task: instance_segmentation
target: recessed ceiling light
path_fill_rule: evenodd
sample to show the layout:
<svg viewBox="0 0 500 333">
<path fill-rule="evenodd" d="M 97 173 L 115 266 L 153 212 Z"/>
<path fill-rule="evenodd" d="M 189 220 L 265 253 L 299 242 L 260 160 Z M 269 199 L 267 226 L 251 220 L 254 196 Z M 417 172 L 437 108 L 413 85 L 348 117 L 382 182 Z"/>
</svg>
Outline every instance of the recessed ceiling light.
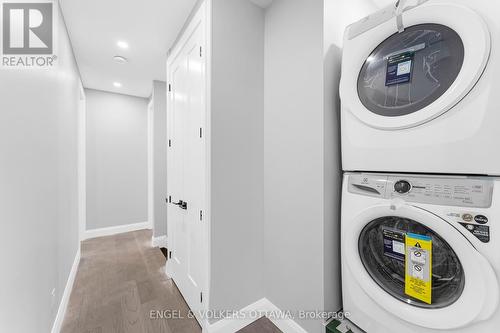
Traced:
<svg viewBox="0 0 500 333">
<path fill-rule="evenodd" d="M 129 44 L 127 42 L 123 41 L 118 41 L 117 44 L 117 46 L 123 49 L 127 49 L 129 48 Z"/>
<path fill-rule="evenodd" d="M 128 59 L 122 56 L 117 56 L 119 55 L 115 56 L 114 55 L 113 60 L 118 63 L 122 63 L 122 64 L 127 62 L 128 60 Z"/>
<path fill-rule="evenodd" d="M 123 87 L 121 86 L 123 85 L 119 82 L 113 82 L 113 86 L 117 88 Z"/>
</svg>

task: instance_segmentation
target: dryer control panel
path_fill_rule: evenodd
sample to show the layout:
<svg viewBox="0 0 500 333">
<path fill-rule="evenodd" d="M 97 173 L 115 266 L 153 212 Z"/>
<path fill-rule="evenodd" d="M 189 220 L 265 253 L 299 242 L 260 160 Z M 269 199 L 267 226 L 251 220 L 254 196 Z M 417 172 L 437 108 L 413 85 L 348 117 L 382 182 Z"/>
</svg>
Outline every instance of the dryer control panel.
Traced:
<svg viewBox="0 0 500 333">
<path fill-rule="evenodd" d="M 408 202 L 420 203 L 450 206 L 489 208 L 492 202 L 493 181 L 487 178 L 461 177 L 420 176 L 418 175 L 389 175 L 367 174 L 349 174 L 348 192 L 387 199 L 401 198 Z"/>
</svg>

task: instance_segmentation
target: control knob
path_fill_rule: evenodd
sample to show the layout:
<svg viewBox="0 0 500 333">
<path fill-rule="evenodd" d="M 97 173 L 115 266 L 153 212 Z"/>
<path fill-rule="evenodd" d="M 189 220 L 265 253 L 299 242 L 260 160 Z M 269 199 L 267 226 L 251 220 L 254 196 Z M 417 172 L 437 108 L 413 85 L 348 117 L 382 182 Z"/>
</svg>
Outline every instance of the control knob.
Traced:
<svg viewBox="0 0 500 333">
<path fill-rule="evenodd" d="M 400 194 L 404 194 L 408 193 L 411 189 L 412 188 L 411 184 L 408 181 L 402 180 L 395 182 L 394 189 L 395 191 Z"/>
</svg>

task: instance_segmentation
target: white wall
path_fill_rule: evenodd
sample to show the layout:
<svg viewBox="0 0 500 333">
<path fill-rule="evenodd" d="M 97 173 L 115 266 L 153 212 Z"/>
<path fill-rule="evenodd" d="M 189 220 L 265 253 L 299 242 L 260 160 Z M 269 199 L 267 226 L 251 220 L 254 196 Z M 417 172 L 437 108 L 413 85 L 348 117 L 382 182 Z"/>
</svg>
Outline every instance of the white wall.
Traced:
<svg viewBox="0 0 500 333">
<path fill-rule="evenodd" d="M 212 47 L 211 153 L 211 262 L 210 309 L 240 309 L 264 297 L 263 278 L 263 204 L 263 80 L 264 14 L 263 9 L 246 0 L 213 0 Z"/>
<path fill-rule="evenodd" d="M 147 99 L 94 90 L 86 89 L 87 121 L 87 143 L 87 230 L 147 222 L 147 208 Z"/>
<path fill-rule="evenodd" d="M 341 181 L 339 112 L 340 104 L 338 93 L 344 27 L 377 9 L 370 0 L 275 0 L 266 12 L 265 71 L 264 165 L 265 187 L 265 285 L 266 296 L 281 309 L 293 311 L 302 310 L 337 311 L 341 308 L 340 265 L 340 226 L 339 211 Z M 324 332 L 321 320 L 296 320 L 308 332 Z"/>
<path fill-rule="evenodd" d="M 323 243 L 324 204 L 323 190 L 324 186 L 323 165 L 324 157 L 323 60 L 323 0 L 276 0 L 266 12 L 265 49 L 264 175 L 265 220 L 264 229 L 266 297 L 284 311 L 323 310 Z M 322 326 L 318 321 L 296 320 L 308 332 L 319 332 Z"/>
<path fill-rule="evenodd" d="M 2 227 L 0 234 L 0 260 L 1 264 L 0 285 L 0 332 L 50 332 L 70 270 L 79 246 L 78 237 L 78 217 L 77 148 L 79 88 L 80 78 L 63 19 L 55 27 L 58 34 L 58 66 L 49 70 L 26 69 L 22 70 L 2 70 L 0 76 L 0 219 Z M 50 295 L 55 288 L 55 296 Z"/>
<path fill-rule="evenodd" d="M 159 81 L 153 81 L 153 92 L 152 96 L 153 106 L 153 154 L 154 158 L 153 162 L 154 200 L 154 225 L 153 227 L 154 237 L 159 237 L 167 234 L 167 208 L 165 199 L 168 197 L 167 192 L 167 127 L 166 104 L 166 86 L 165 82 Z"/>
</svg>

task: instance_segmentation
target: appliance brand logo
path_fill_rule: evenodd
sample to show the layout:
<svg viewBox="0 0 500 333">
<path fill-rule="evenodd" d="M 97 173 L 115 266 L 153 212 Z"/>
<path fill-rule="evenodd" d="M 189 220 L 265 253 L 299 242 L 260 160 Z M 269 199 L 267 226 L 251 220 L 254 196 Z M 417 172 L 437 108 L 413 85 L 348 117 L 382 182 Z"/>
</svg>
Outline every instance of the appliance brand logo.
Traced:
<svg viewBox="0 0 500 333">
<path fill-rule="evenodd" d="M 54 51 L 55 41 L 55 24 L 57 3 L 55 3 L 51 0 L 36 0 L 29 3 L 13 1 L 2 1 L 2 67 L 7 68 L 22 68 L 53 67 L 57 58 Z"/>
</svg>

